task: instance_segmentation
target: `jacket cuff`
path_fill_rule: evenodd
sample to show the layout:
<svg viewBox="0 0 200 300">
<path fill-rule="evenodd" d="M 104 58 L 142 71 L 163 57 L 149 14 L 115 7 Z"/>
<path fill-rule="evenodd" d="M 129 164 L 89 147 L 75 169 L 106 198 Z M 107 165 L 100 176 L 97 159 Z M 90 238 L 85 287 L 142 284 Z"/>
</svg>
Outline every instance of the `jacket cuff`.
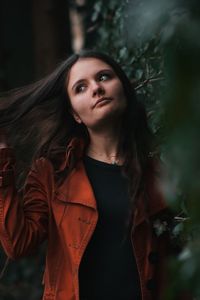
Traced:
<svg viewBox="0 0 200 300">
<path fill-rule="evenodd" d="M 0 170 L 5 170 L 8 165 L 14 165 L 15 163 L 15 158 L 14 153 L 12 148 L 1 148 L 0 151 Z"/>
<path fill-rule="evenodd" d="M 5 187 L 11 185 L 13 183 L 14 175 L 13 169 L 9 169 L 11 170 L 1 171 L 0 172 L 0 188 L 3 187 Z"/>
</svg>

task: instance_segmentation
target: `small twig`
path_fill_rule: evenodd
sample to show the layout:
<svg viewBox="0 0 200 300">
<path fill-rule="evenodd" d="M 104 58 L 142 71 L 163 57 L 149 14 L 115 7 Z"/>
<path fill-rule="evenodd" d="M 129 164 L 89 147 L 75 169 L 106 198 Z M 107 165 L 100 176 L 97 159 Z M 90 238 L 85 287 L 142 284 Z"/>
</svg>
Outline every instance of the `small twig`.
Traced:
<svg viewBox="0 0 200 300">
<path fill-rule="evenodd" d="M 175 218 L 174 216 L 174 219 L 180 222 L 184 222 L 190 220 L 190 218 L 188 217 L 180 217 L 176 216 Z"/>
<path fill-rule="evenodd" d="M 100 22 L 96 23 L 88 28 L 86 31 L 86 33 L 90 33 L 95 31 L 98 27 L 100 23 L 98 23 Z"/>
<path fill-rule="evenodd" d="M 135 87 L 135 90 L 137 90 L 141 88 L 147 84 L 150 83 L 157 81 L 160 81 L 166 79 L 163 77 L 152 77 L 148 78 L 139 84 L 139 85 Z"/>
</svg>

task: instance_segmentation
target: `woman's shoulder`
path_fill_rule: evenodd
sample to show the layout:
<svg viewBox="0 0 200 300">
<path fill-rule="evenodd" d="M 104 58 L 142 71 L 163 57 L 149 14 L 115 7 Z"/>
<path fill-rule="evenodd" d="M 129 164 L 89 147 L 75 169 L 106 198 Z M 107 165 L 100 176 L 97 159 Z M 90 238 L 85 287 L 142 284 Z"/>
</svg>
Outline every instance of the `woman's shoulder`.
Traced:
<svg viewBox="0 0 200 300">
<path fill-rule="evenodd" d="M 168 207 L 168 205 L 165 193 L 166 173 L 166 167 L 160 158 L 161 157 L 155 156 L 157 157 L 151 157 L 148 162 L 147 166 L 145 185 L 146 189 L 146 193 L 148 200 L 148 205 L 151 212 L 150 213 L 151 215 L 155 215 L 161 211 L 165 211 Z"/>
<path fill-rule="evenodd" d="M 150 174 L 158 175 L 162 176 L 162 175 L 166 174 L 167 169 L 166 165 L 159 155 L 154 155 L 156 156 L 149 157 L 148 161 L 147 162 L 147 172 L 152 173 Z"/>
<path fill-rule="evenodd" d="M 66 157 L 66 147 L 56 147 L 58 148 L 54 148 L 48 151 L 43 151 L 45 152 L 40 153 L 40 155 L 36 156 L 34 160 L 33 161 L 32 168 L 36 167 L 43 168 L 45 167 L 52 168 L 55 170 L 58 170 L 61 166 Z"/>
</svg>

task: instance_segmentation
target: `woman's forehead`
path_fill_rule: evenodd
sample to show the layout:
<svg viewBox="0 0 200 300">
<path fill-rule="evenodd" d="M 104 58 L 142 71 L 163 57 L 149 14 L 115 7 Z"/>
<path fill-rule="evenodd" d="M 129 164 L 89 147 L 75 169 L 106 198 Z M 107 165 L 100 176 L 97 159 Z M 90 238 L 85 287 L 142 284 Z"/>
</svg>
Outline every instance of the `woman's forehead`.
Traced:
<svg viewBox="0 0 200 300">
<path fill-rule="evenodd" d="M 97 68 L 106 67 L 112 69 L 112 68 L 109 64 L 102 60 L 98 58 L 88 57 L 90 58 L 79 58 L 76 62 L 72 67 L 70 73 L 83 72 L 87 73 L 88 70 L 89 72 L 89 68 L 95 69 Z"/>
</svg>

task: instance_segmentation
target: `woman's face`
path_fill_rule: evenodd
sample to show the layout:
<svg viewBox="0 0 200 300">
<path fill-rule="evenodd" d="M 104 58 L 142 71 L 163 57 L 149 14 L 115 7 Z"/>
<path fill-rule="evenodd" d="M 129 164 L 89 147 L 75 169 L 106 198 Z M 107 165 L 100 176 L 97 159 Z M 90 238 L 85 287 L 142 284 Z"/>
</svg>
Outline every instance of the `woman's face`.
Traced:
<svg viewBox="0 0 200 300">
<path fill-rule="evenodd" d="M 84 123 L 87 128 L 92 130 L 93 129 L 101 127 L 107 123 L 111 125 L 111 122 L 120 118 L 126 107 L 126 99 L 123 87 L 121 82 L 113 70 L 112 67 L 101 60 L 96 58 L 81 58 L 73 65 L 70 71 L 67 82 L 67 92 L 69 96 L 71 104 L 73 116 L 78 123 Z"/>
</svg>

